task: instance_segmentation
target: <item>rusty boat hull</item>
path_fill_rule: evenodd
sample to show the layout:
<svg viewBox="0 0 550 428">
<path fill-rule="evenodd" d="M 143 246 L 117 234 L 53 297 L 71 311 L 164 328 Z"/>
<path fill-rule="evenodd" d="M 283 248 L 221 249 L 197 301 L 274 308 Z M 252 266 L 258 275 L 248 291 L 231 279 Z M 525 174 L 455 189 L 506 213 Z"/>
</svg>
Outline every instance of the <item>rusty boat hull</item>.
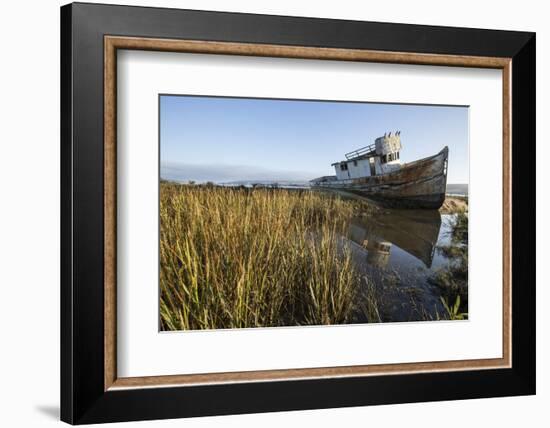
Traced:
<svg viewBox="0 0 550 428">
<path fill-rule="evenodd" d="M 386 174 L 343 180 L 338 180 L 333 177 L 326 177 L 322 180 L 313 182 L 313 188 L 325 189 L 366 198 L 384 207 L 403 209 L 440 209 L 445 199 L 447 175 L 448 146 L 435 155 L 402 165 L 400 169 Z"/>
</svg>

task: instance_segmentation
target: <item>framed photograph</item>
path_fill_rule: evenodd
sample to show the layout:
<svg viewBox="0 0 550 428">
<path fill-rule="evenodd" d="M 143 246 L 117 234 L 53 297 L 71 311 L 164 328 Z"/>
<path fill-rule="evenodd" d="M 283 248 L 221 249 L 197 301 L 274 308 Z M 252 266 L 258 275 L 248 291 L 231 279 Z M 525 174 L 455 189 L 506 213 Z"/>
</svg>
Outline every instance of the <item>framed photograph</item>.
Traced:
<svg viewBox="0 0 550 428">
<path fill-rule="evenodd" d="M 76 424 L 535 394 L 535 33 L 73 3 L 61 8 L 61 192 L 62 196 L 61 367 L 61 419 Z"/>
</svg>

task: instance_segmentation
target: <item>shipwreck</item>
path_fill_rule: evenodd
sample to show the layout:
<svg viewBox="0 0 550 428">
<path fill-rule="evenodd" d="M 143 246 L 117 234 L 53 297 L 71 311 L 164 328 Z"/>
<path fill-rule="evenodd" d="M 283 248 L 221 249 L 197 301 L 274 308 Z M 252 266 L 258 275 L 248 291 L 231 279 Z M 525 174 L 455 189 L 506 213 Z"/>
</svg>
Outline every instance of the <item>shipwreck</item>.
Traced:
<svg viewBox="0 0 550 428">
<path fill-rule="evenodd" d="M 313 188 L 320 188 L 358 196 L 366 198 L 384 207 L 406 209 L 439 209 L 445 200 L 448 156 L 448 149 L 446 145 L 438 154 L 403 164 L 400 159 L 401 143 L 401 134 L 398 130 L 393 135 L 390 133 L 376 139 L 374 144 L 369 145 L 345 154 L 346 159 L 332 164 L 337 175 L 320 177 L 310 181 Z"/>
</svg>

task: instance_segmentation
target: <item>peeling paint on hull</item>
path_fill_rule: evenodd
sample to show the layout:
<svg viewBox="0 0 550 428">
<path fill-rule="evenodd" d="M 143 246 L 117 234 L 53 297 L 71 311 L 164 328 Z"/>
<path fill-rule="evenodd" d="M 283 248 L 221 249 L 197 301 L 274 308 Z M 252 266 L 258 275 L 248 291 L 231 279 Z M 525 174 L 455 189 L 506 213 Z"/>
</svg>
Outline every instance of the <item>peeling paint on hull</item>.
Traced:
<svg viewBox="0 0 550 428">
<path fill-rule="evenodd" d="M 439 209 L 445 200 L 447 171 L 448 148 L 446 147 L 436 155 L 405 164 L 398 170 L 387 174 L 346 180 L 337 180 L 315 183 L 313 187 L 345 192 L 367 198 L 385 207 L 411 209 Z"/>
</svg>

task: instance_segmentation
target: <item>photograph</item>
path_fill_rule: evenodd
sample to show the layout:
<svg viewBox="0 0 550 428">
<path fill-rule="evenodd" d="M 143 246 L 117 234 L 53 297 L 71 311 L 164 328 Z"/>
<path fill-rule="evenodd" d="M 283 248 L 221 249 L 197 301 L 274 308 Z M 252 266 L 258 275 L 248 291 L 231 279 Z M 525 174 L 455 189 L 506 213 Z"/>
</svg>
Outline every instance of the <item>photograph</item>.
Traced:
<svg viewBox="0 0 550 428">
<path fill-rule="evenodd" d="M 159 94 L 160 193 L 159 200 L 159 325 L 161 331 L 310 326 L 375 323 L 468 320 L 468 254 L 469 106 L 377 103 L 349 101 L 281 99 Z"/>
</svg>

